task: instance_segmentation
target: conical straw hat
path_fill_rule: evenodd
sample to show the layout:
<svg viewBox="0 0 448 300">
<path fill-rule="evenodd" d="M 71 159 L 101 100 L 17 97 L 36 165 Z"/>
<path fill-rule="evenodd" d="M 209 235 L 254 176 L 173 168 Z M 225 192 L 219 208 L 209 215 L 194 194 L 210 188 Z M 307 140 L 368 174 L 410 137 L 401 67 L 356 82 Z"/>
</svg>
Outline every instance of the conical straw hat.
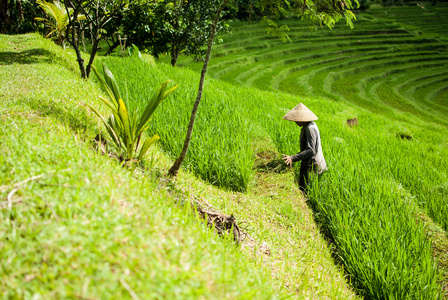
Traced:
<svg viewBox="0 0 448 300">
<path fill-rule="evenodd" d="M 291 121 L 305 122 L 309 122 L 317 120 L 318 118 L 312 111 L 307 108 L 304 104 L 301 103 L 295 107 L 283 116 L 283 119 Z"/>
</svg>

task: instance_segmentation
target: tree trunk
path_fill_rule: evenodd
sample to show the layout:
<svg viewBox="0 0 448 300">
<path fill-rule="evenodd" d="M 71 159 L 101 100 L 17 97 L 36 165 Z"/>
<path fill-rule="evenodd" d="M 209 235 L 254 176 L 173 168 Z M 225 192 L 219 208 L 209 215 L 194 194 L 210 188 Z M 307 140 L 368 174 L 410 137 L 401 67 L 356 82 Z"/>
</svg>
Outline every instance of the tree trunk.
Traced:
<svg viewBox="0 0 448 300">
<path fill-rule="evenodd" d="M 97 33 L 94 38 L 91 54 L 90 52 L 90 58 L 88 64 L 86 68 L 86 72 L 87 78 L 89 77 L 91 69 L 96 53 L 98 49 L 99 39 L 98 33 Z"/>
<path fill-rule="evenodd" d="M 80 31 L 81 33 L 81 39 L 83 47 L 83 51 L 86 52 L 85 40 L 84 29 L 83 27 Z M 81 23 L 81 28 L 82 26 L 82 21 Z"/>
<path fill-rule="evenodd" d="M 84 60 L 81 55 L 81 53 L 79 49 L 79 46 L 75 43 L 70 43 L 73 47 L 76 53 L 77 57 L 78 64 L 80 69 L 82 79 L 83 78 L 87 78 L 86 70 L 84 66 Z"/>
<path fill-rule="evenodd" d="M 178 50 L 174 42 L 171 45 L 171 64 L 174 68 L 175 67 L 177 62 L 178 56 Z"/>
<path fill-rule="evenodd" d="M 120 45 L 118 38 L 117 40 L 113 41 L 113 43 L 109 48 L 105 55 L 106 55 L 106 56 L 111 54 L 118 46 L 119 45 Z"/>
<path fill-rule="evenodd" d="M 216 32 L 217 25 L 219 21 L 221 13 L 227 4 L 229 0 L 223 0 L 216 13 L 209 37 L 207 50 L 206 54 L 205 59 L 201 73 L 198 92 L 193 108 L 188 126 L 187 133 L 181 153 L 174 163 L 172 167 L 169 169 L 168 174 L 170 176 L 176 176 L 186 156 L 191 138 L 196 115 L 199 104 L 202 97 L 204 81 L 213 44 Z"/>
<path fill-rule="evenodd" d="M 251 23 L 251 19 L 252 9 L 253 8 L 252 4 L 249 4 L 250 9 L 249 14 L 248 21 L 248 25 L 252 24 Z"/>
<path fill-rule="evenodd" d="M 8 34 L 8 27 L 10 19 L 9 18 L 9 0 L 1 0 L 0 15 L 0 34 Z"/>
<path fill-rule="evenodd" d="M 75 51 L 76 52 L 77 60 L 80 70 L 81 74 L 81 78 L 87 78 L 86 70 L 84 64 L 84 60 L 79 49 L 79 45 L 75 39 L 75 35 L 76 31 L 74 25 L 72 25 L 72 37 L 68 39 L 70 44 L 71 44 Z M 67 32 L 67 36 L 70 29 L 68 27 Z"/>
<path fill-rule="evenodd" d="M 69 22 L 66 29 L 66 38 L 75 51 L 76 52 L 77 60 L 81 74 L 81 78 L 87 78 L 86 74 L 86 70 L 84 65 L 84 61 L 82 57 L 81 53 L 79 49 L 79 40 L 76 39 L 76 31 L 75 24 L 79 14 L 81 7 L 74 7 L 70 1 L 64 1 L 64 5 L 66 10 Z M 69 13 L 69 5 L 74 8 L 72 14 Z M 70 36 L 70 30 L 71 32 L 71 39 Z"/>
</svg>

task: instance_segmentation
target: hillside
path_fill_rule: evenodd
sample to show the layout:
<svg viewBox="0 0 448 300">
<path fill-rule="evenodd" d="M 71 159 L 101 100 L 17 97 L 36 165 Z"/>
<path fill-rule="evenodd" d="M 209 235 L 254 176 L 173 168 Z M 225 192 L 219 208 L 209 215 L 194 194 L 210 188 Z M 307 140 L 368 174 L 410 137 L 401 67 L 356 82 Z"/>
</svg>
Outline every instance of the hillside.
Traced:
<svg viewBox="0 0 448 300">
<path fill-rule="evenodd" d="M 127 298 L 245 298 L 270 299 L 282 297 L 336 299 L 358 298 L 435 299 L 447 297 L 448 279 L 448 200 L 448 140 L 447 115 L 435 105 L 445 108 L 443 67 L 446 62 L 446 43 L 440 31 L 414 35 L 390 16 L 377 22 L 373 16 L 379 9 L 358 17 L 360 23 L 353 32 L 341 26 L 332 31 L 305 32 L 306 25 L 289 21 L 293 43 L 283 44 L 273 37 L 266 38 L 262 24 L 248 26 L 241 23 L 215 49 L 205 90 L 189 153 L 183 171 L 173 183 L 163 177 L 181 147 L 198 80 L 197 65 L 186 58 L 178 63 L 190 68 L 173 68 L 164 64 L 155 65 L 134 57 L 110 57 L 97 59 L 97 67 L 105 62 L 119 80 L 119 86 L 133 107 L 142 107 L 152 91 L 168 78 L 180 87 L 160 105 L 153 117 L 149 134 L 160 134 L 161 141 L 144 160 L 144 167 L 132 173 L 92 150 L 92 139 L 102 128 L 85 103 L 107 112 L 97 97 L 101 92 L 94 78 L 88 82 L 78 79 L 74 56 L 35 35 L 1 36 L 0 69 L 2 122 L 0 126 L 1 154 L 2 235 L 0 242 L 2 265 L 0 292 L 7 297 L 107 298 L 112 295 Z M 284 113 L 301 101 L 318 114 L 323 147 L 329 170 L 312 188 L 306 200 L 293 182 L 296 170 L 285 169 L 279 160 L 281 153 L 292 154 L 298 152 L 298 127 L 281 119 Z M 248 235 L 239 248 L 228 238 L 219 237 L 180 202 L 195 199 L 210 209 L 234 216 Z M 423 88 L 413 88 L 418 63 L 426 67 L 420 80 Z M 437 92 L 425 93 L 424 82 L 434 85 Z M 392 98 L 384 98 L 379 91 L 394 91 Z M 357 117 L 358 125 L 351 127 L 345 121 Z M 394 52 L 401 53 L 396 64 Z"/>
<path fill-rule="evenodd" d="M 84 104 L 101 107 L 98 96 L 101 92 L 97 84 L 79 79 L 74 53 L 68 50 L 63 50 L 37 35 L 0 36 L 0 109 L 1 113 L 0 132 L 0 196 L 0 258 L 0 296 L 6 298 L 78 298 L 87 299 L 110 298 L 130 299 L 167 298 L 242 298 L 273 299 L 287 296 L 298 297 L 356 299 L 340 268 L 334 265 L 325 241 L 314 224 L 312 214 L 291 179 L 291 173 L 279 174 L 282 184 L 276 184 L 271 174 L 259 174 L 253 187 L 244 194 L 218 189 L 182 170 L 174 184 L 167 183 L 162 176 L 173 162 L 157 147 L 152 148 L 144 162 L 154 166 L 146 172 L 131 173 L 112 160 L 94 151 L 92 139 L 102 127 Z M 188 209 L 177 204 L 179 200 L 197 199 L 209 209 L 228 214 L 234 213 L 248 236 L 243 244 L 237 248 L 231 239 L 219 237 Z M 256 184 L 263 185 L 264 189 L 257 188 Z"/>
<path fill-rule="evenodd" d="M 430 227 L 429 235 L 433 237 L 432 254 L 445 278 L 447 273 L 446 243 L 447 217 L 448 147 L 446 85 L 447 42 L 443 31 L 448 10 L 446 6 L 428 6 L 423 9 L 418 7 L 388 8 L 384 17 L 379 16 L 386 10 L 374 8 L 359 16 L 353 31 L 341 24 L 331 31 L 325 30 L 310 31 L 308 25 L 292 20 L 282 21 L 290 27 L 291 43 L 283 43 L 275 37 L 265 35 L 265 24 L 236 23 L 230 35 L 222 35 L 223 43 L 215 46 L 209 70 L 212 77 L 237 85 L 241 84 L 258 88 L 241 92 L 221 82 L 220 86 L 236 110 L 249 118 L 266 132 L 275 146 L 277 153 L 295 153 L 298 148 L 292 128 L 278 121 L 287 109 L 302 101 L 320 116 L 318 124 L 323 136 L 324 155 L 329 158 L 330 171 L 324 175 L 324 181 L 310 198 L 321 224 L 336 241 L 338 253 L 348 265 L 349 273 L 366 278 L 365 282 L 355 280 L 355 286 L 371 289 L 368 293 L 369 297 L 380 298 L 399 292 L 393 288 L 403 284 L 394 268 L 405 256 L 411 265 L 429 253 L 425 245 L 417 252 L 405 242 L 398 251 L 396 242 L 410 235 L 417 236 Z M 198 71 L 201 64 L 185 57 L 177 64 Z M 392 277 L 387 280 L 379 279 L 372 288 L 372 277 L 380 273 Z M 414 228 L 415 214 L 425 220 L 420 229 Z M 380 265 L 384 270 L 371 269 L 366 276 L 365 265 Z M 345 121 L 357 117 L 358 125 L 350 128 Z M 409 289 L 420 278 L 409 280 Z M 260 89 L 284 93 L 260 93 Z M 410 297 L 406 294 L 394 294 L 399 298 Z M 412 21 L 402 22 L 406 17 L 411 15 Z M 395 252 L 393 260 L 387 253 Z M 432 227 L 432 220 L 440 226 Z M 446 280 L 441 284 L 447 289 Z M 250 132 L 247 125 L 243 131 Z M 377 294 L 382 289 L 383 296 Z"/>
</svg>

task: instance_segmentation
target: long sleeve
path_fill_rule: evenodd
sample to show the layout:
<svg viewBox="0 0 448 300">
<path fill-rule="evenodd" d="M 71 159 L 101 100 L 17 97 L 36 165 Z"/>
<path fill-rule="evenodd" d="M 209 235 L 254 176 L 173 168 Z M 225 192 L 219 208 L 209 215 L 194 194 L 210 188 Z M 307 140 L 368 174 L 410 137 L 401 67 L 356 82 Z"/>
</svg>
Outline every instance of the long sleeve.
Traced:
<svg viewBox="0 0 448 300">
<path fill-rule="evenodd" d="M 295 162 L 303 160 L 309 159 L 315 156 L 317 152 L 317 147 L 318 132 L 317 132 L 310 126 L 306 126 L 302 129 L 303 131 L 301 134 L 301 151 L 298 153 L 292 156 L 292 161 Z"/>
</svg>

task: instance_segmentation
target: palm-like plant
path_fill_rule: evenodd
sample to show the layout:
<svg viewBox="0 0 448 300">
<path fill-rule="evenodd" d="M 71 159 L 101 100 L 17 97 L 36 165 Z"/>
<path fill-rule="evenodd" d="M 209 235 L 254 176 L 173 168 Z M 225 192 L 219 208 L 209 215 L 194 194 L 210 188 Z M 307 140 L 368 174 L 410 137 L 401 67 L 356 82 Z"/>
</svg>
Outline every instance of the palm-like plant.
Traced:
<svg viewBox="0 0 448 300">
<path fill-rule="evenodd" d="M 162 100 L 164 99 L 178 87 L 178 84 L 167 91 L 168 80 L 163 83 L 149 100 L 143 113 L 139 117 L 136 110 L 129 110 L 129 105 L 127 101 L 124 101 L 120 95 L 119 89 L 113 74 L 105 65 L 103 65 L 104 77 L 93 66 L 93 69 L 107 93 L 111 101 L 100 96 L 100 99 L 111 109 L 112 113 L 107 120 L 95 109 L 89 106 L 95 114 L 99 116 L 103 122 L 113 142 L 126 160 L 131 160 L 138 149 L 139 143 L 143 132 L 148 128 L 148 124 L 151 116 Z M 161 138 L 157 134 L 146 139 L 142 146 L 139 154 L 136 160 L 141 160 L 151 145 Z"/>
<path fill-rule="evenodd" d="M 63 44 L 65 37 L 66 28 L 69 22 L 67 11 L 62 3 L 56 0 L 52 3 L 44 0 L 36 0 L 36 2 L 51 20 L 37 17 L 35 18 L 37 21 L 41 21 L 50 28 L 50 33 L 46 37 L 53 35 L 55 42 L 59 45 Z M 86 18 L 82 15 L 78 17 L 78 20 L 82 20 Z M 72 9 L 69 9 L 68 13 L 72 14 Z"/>
</svg>

